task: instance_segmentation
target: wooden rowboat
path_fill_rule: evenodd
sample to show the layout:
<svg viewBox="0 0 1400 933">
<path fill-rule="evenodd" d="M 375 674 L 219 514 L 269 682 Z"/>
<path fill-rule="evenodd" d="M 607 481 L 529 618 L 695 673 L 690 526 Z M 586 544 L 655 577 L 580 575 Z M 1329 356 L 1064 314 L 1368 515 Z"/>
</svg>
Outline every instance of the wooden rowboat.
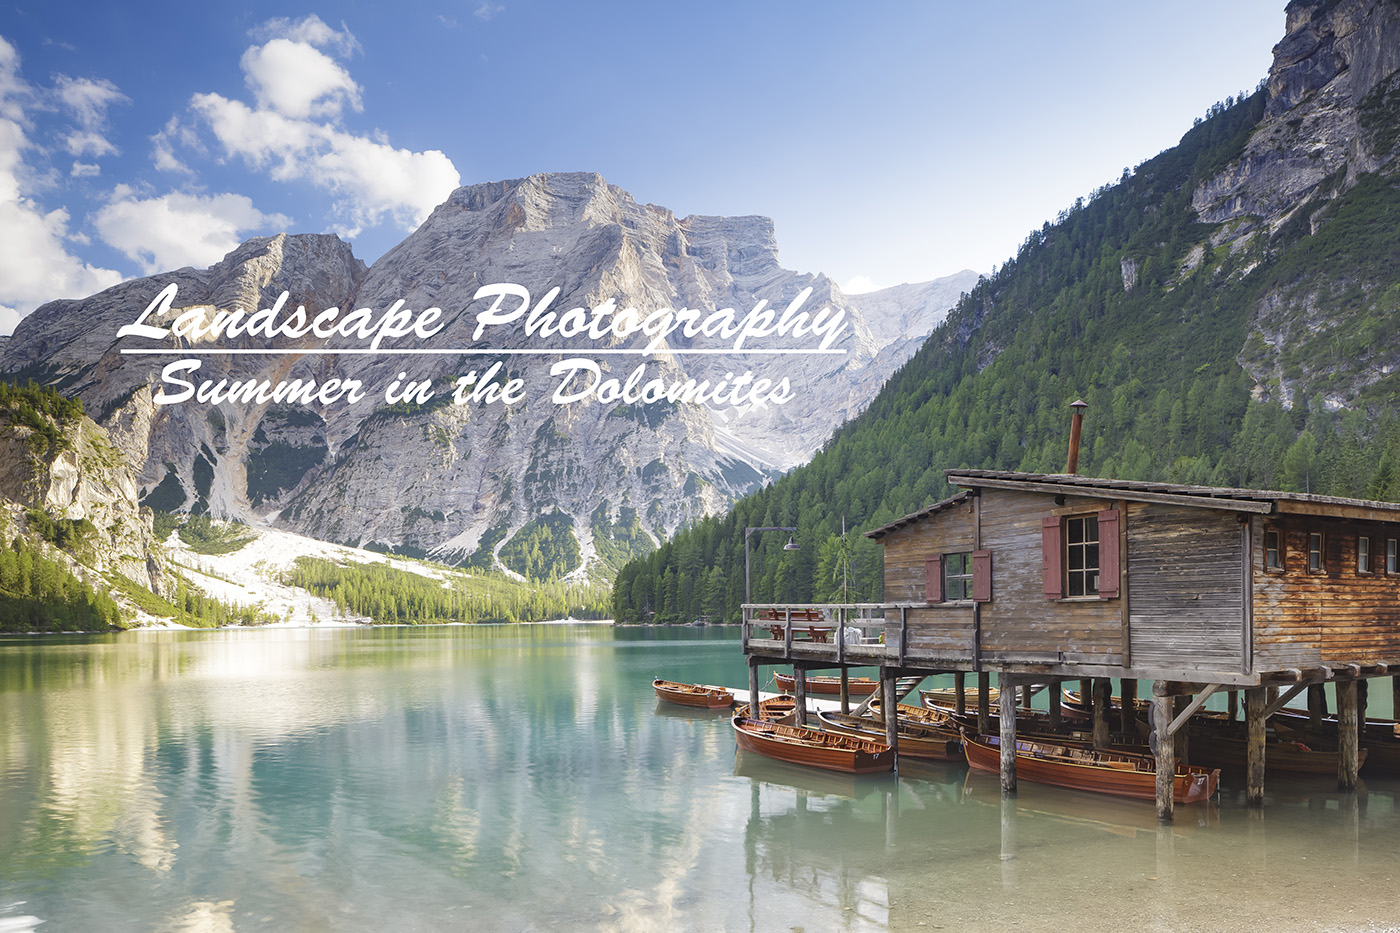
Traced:
<svg viewBox="0 0 1400 933">
<path fill-rule="evenodd" d="M 1360 751 L 1365 753 L 1369 771 L 1394 776 L 1400 776 L 1400 725 L 1394 720 L 1367 717 L 1360 739 Z M 1269 721 L 1281 735 L 1294 737 L 1312 746 L 1336 747 L 1338 743 L 1338 723 L 1335 715 L 1322 717 L 1320 728 L 1313 725 L 1309 712 L 1288 707 L 1276 711 Z"/>
<path fill-rule="evenodd" d="M 916 724 L 900 717 L 897 724 L 898 734 L 898 756 L 903 757 L 945 761 L 962 759 L 961 739 L 959 735 L 933 726 Z M 837 712 L 819 711 L 817 717 L 826 731 L 884 742 L 886 736 L 886 725 L 882 719 L 855 716 Z"/>
<path fill-rule="evenodd" d="M 934 688 L 919 691 L 924 707 L 931 709 L 941 709 L 952 710 L 956 708 L 956 690 L 952 688 Z M 977 688 L 967 688 L 964 692 L 964 701 L 966 708 L 970 709 L 975 713 L 979 702 L 980 692 Z M 994 710 L 999 702 L 1000 690 L 997 688 L 988 688 L 988 702 Z"/>
<path fill-rule="evenodd" d="M 806 678 L 807 692 L 812 694 L 833 695 L 840 695 L 840 676 L 810 676 Z M 848 696 L 867 696 L 877 691 L 881 685 L 878 680 L 861 677 L 848 678 Z M 789 693 L 795 692 L 795 676 L 774 672 L 774 679 L 779 689 Z"/>
<path fill-rule="evenodd" d="M 665 701 L 679 705 L 709 709 L 726 709 L 734 704 L 734 694 L 724 687 L 688 684 L 655 679 L 652 684 L 657 697 Z"/>
<path fill-rule="evenodd" d="M 746 718 L 752 718 L 789 725 L 797 725 L 796 698 L 788 694 L 780 694 L 764 699 L 760 699 L 758 706 L 759 710 L 756 717 L 750 713 L 748 704 L 740 704 L 735 707 L 734 716 Z"/>
<path fill-rule="evenodd" d="M 1218 767 L 1241 768 L 1247 767 L 1247 739 L 1242 729 L 1219 728 L 1213 723 L 1207 721 L 1189 726 L 1189 753 L 1192 758 Z M 1336 775 L 1339 769 L 1339 753 L 1335 747 L 1329 750 L 1315 749 L 1302 742 L 1270 737 L 1265 741 L 1265 761 L 1267 771 L 1301 774 Z M 1363 746 L 1358 749 L 1358 770 L 1368 758 L 1368 748 Z M 1233 723 L 1220 723 L 1219 726 L 1233 726 Z"/>
<path fill-rule="evenodd" d="M 1017 739 L 1016 766 L 1018 779 L 1074 789 L 1149 800 L 1156 800 L 1156 778 L 1155 759 L 1149 755 L 1103 750 L 1055 743 L 1050 741 Z M 1173 783 L 1173 800 L 1177 803 L 1191 803 L 1207 799 L 1216 793 L 1220 770 L 1193 766 L 1177 765 Z M 963 748 L 970 767 L 990 773 L 1000 773 L 999 736 L 963 736 Z"/>
<path fill-rule="evenodd" d="M 898 703 L 898 714 L 902 729 L 905 723 L 939 729 L 958 735 L 977 732 L 977 716 L 973 712 L 960 717 L 950 709 L 934 708 Z M 1017 711 L 1018 736 L 1029 739 L 1043 739 L 1054 742 L 1092 747 L 1092 735 L 1082 731 L 1051 731 L 1046 711 L 1030 711 L 1021 709 Z M 1146 753 L 1146 746 L 1135 736 L 1116 733 L 1110 733 L 1110 745 L 1119 750 Z M 870 710 L 877 718 L 881 718 L 880 700 L 871 701 Z M 999 723 L 999 716 L 991 715 L 992 725 Z"/>
<path fill-rule="evenodd" d="M 825 732 L 814 728 L 786 725 L 734 716 L 732 722 L 739 748 L 780 761 L 828 770 L 858 774 L 891 771 L 895 764 L 895 753 L 889 745 L 882 742 Z"/>
<path fill-rule="evenodd" d="M 896 709 L 897 715 L 902 723 L 906 721 L 916 725 L 937 728 L 956 733 L 959 731 L 954 721 L 954 714 L 946 709 L 922 707 L 910 704 L 898 703 Z M 882 703 L 880 698 L 870 700 L 869 709 L 878 718 L 883 718 Z"/>
</svg>

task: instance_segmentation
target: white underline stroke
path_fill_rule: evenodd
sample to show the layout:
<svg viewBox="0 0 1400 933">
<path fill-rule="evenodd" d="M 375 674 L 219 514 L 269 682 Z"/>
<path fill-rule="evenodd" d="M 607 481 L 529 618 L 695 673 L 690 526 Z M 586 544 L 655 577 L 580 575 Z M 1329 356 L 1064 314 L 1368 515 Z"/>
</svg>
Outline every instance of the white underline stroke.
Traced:
<svg viewBox="0 0 1400 933">
<path fill-rule="evenodd" d="M 674 355 L 823 355 L 846 354 L 846 349 L 797 348 L 793 349 L 767 349 L 691 348 L 654 350 L 638 349 L 565 349 L 519 348 L 476 349 L 468 348 L 440 349 L 415 348 L 409 349 L 373 349 L 365 348 L 331 349 L 322 348 L 288 349 L 227 348 L 219 349 L 171 349 L 167 348 L 133 349 L 122 348 L 119 352 L 123 355 L 176 355 L 180 356 L 257 355 L 427 355 L 570 355 L 589 356 L 612 355 L 640 355 L 645 356 Z"/>
</svg>

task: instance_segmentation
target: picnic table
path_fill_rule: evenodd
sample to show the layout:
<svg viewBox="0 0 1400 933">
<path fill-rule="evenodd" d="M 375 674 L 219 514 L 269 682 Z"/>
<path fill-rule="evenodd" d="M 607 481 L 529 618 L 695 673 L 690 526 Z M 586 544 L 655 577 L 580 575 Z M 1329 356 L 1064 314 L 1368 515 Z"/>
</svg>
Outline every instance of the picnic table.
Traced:
<svg viewBox="0 0 1400 933">
<path fill-rule="evenodd" d="M 807 640 L 819 643 L 828 643 L 834 626 L 827 624 L 824 612 L 818 609 L 777 610 L 758 610 L 756 617 L 759 621 L 767 623 L 771 635 L 774 640 L 784 640 L 785 628 L 791 622 L 794 640 Z"/>
</svg>

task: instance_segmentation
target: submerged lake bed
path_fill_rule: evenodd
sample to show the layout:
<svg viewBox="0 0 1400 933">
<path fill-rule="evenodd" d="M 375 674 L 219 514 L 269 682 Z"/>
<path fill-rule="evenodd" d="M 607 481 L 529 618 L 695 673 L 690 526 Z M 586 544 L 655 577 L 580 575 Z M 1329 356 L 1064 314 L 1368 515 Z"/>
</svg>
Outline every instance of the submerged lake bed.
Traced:
<svg viewBox="0 0 1400 933">
<path fill-rule="evenodd" d="M 1400 928 L 1399 780 L 1363 774 L 1362 792 L 1340 795 L 1331 779 L 1270 776 L 1263 810 L 1241 805 L 1242 780 L 1226 773 L 1217 802 L 1178 808 L 1174 824 L 1159 827 L 1152 805 L 1022 783 L 1018 795 L 1002 799 L 996 779 L 956 765 L 902 764 L 898 775 L 857 778 L 797 768 L 736 752 L 728 717 L 658 704 L 652 678 L 743 686 L 747 675 L 736 628 L 624 628 L 574 624 L 140 632 L 98 636 L 21 636 L 0 640 L 0 931 L 121 930 L 814 930 L 1147 929 L 1383 930 Z"/>
</svg>

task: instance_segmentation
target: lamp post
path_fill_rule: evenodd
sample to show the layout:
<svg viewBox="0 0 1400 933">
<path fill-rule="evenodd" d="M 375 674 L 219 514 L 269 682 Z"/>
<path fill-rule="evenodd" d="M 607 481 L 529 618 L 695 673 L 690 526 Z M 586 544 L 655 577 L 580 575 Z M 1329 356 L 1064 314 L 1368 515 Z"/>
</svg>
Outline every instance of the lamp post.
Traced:
<svg viewBox="0 0 1400 933">
<path fill-rule="evenodd" d="M 745 528 L 745 597 L 746 603 L 751 603 L 751 570 L 749 540 L 751 535 L 755 532 L 774 531 L 787 531 L 794 534 L 797 528 L 789 526 L 759 526 Z M 801 547 L 795 541 L 795 537 L 791 533 L 789 540 L 784 546 L 783 550 L 797 550 Z"/>
</svg>

